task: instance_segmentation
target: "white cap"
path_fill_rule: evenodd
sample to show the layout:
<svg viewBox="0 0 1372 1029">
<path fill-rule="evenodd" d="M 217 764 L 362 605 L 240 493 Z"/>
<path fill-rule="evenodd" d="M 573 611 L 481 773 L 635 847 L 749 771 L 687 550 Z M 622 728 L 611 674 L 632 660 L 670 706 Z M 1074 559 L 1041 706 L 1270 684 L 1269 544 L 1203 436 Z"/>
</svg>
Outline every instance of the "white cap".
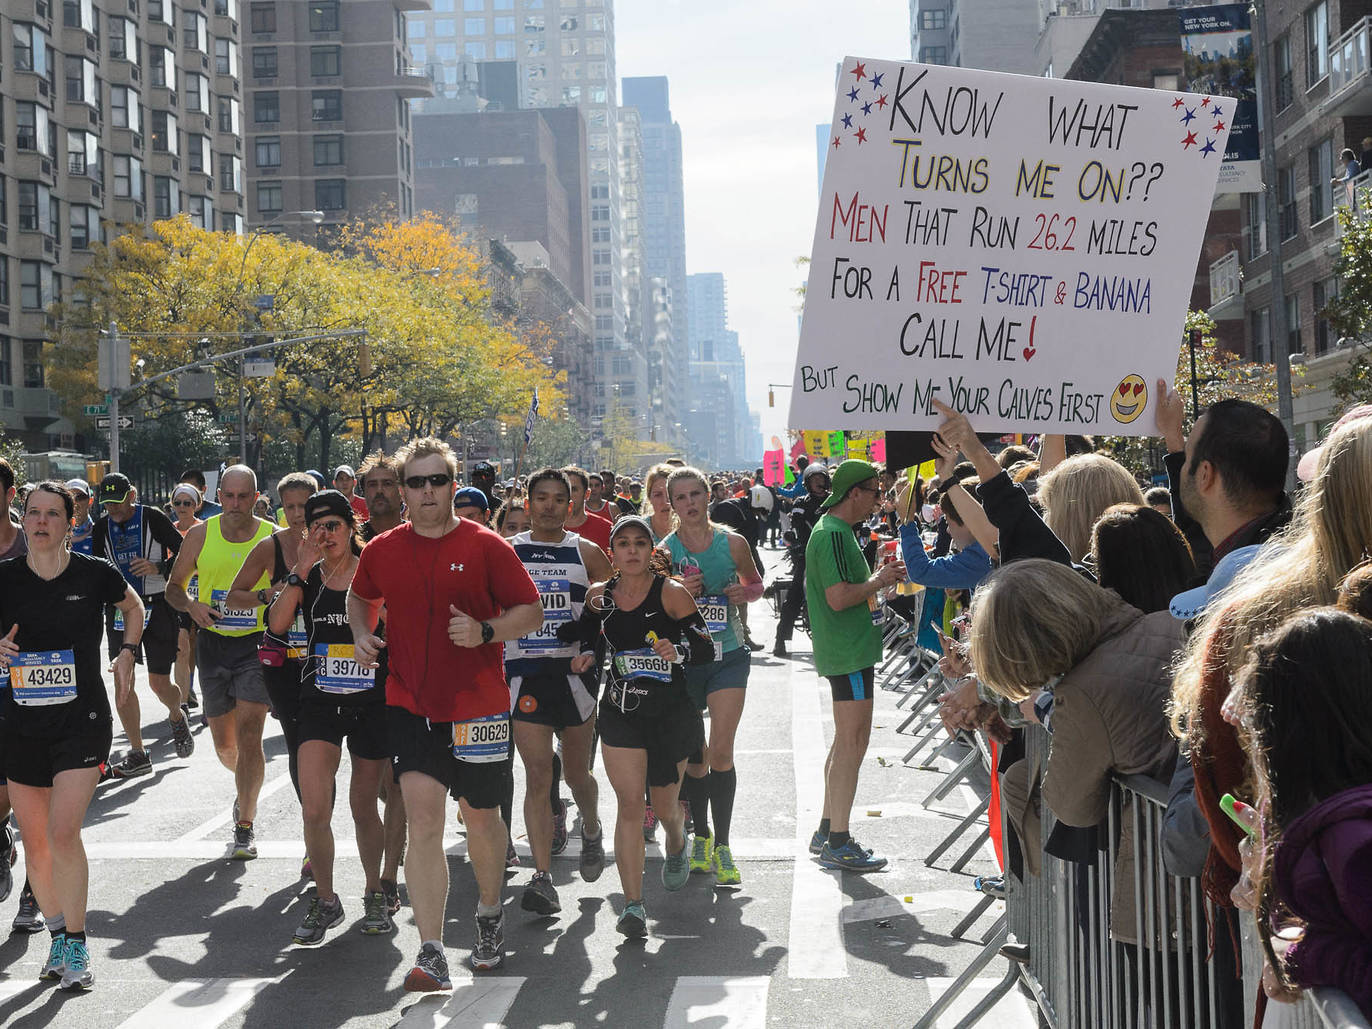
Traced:
<svg viewBox="0 0 1372 1029">
<path fill-rule="evenodd" d="M 65 484 L 68 489 L 74 492 L 79 492 L 88 497 L 93 496 L 93 490 L 85 479 L 79 478 L 74 478 L 67 481 Z"/>
</svg>

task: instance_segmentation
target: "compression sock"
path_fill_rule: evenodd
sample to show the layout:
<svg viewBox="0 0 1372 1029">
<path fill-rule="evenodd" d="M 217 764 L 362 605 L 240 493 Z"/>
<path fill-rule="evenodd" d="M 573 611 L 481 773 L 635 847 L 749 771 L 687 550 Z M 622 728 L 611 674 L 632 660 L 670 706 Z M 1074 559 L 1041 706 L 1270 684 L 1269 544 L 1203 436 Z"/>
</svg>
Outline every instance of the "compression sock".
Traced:
<svg viewBox="0 0 1372 1029">
<path fill-rule="evenodd" d="M 74 932 L 70 931 L 66 932 L 67 940 L 81 941 L 79 942 L 86 943 L 86 935 L 84 931 Z"/>
<path fill-rule="evenodd" d="M 477 907 L 477 916 L 490 918 L 500 915 L 503 909 L 499 903 L 491 905 L 485 905 L 478 902 Z"/>
<path fill-rule="evenodd" d="M 65 916 L 60 914 L 52 919 L 45 919 L 45 925 L 48 931 L 54 936 L 65 933 L 66 929 Z"/>
<path fill-rule="evenodd" d="M 831 850 L 837 850 L 845 845 L 849 841 L 850 837 L 849 832 L 845 831 L 840 832 L 831 830 L 828 835 L 828 844 Z"/>
<path fill-rule="evenodd" d="M 708 775 L 698 777 L 690 775 L 688 771 L 684 776 L 685 797 L 691 809 L 694 835 L 702 838 L 709 835 L 709 819 L 710 797 L 708 781 Z"/>
<path fill-rule="evenodd" d="M 817 833 L 827 838 L 830 832 L 830 819 L 826 818 L 820 819 L 820 821 Z"/>
<path fill-rule="evenodd" d="M 714 818 L 715 846 L 729 845 L 729 833 L 736 789 L 736 770 L 732 768 L 726 771 L 712 771 L 708 774 L 707 779 L 711 810 Z"/>
</svg>

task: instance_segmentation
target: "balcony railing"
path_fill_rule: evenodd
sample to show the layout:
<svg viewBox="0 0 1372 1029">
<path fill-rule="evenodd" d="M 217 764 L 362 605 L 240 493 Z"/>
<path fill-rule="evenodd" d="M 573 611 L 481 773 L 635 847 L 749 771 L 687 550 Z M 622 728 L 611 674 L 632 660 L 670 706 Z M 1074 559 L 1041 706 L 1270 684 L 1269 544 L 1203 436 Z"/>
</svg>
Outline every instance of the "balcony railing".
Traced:
<svg viewBox="0 0 1372 1029">
<path fill-rule="evenodd" d="M 1372 43 L 1372 17 L 1363 17 L 1331 45 L 1329 59 L 1329 95 L 1324 108 L 1332 113 L 1333 109 L 1343 107 L 1356 91 L 1366 86 L 1369 72 L 1369 48 Z"/>
<path fill-rule="evenodd" d="M 1336 214 L 1340 211 L 1351 208 L 1354 216 L 1358 222 L 1369 220 L 1369 196 L 1367 191 L 1372 188 L 1372 170 L 1363 172 L 1350 183 L 1336 184 L 1333 191 Z M 1343 236 L 1343 218 L 1336 218 L 1336 238 Z"/>
<path fill-rule="evenodd" d="M 1210 304 L 1212 308 L 1240 294 L 1242 286 L 1239 255 L 1237 250 L 1233 250 L 1211 264 L 1209 271 L 1210 293 Z"/>
</svg>

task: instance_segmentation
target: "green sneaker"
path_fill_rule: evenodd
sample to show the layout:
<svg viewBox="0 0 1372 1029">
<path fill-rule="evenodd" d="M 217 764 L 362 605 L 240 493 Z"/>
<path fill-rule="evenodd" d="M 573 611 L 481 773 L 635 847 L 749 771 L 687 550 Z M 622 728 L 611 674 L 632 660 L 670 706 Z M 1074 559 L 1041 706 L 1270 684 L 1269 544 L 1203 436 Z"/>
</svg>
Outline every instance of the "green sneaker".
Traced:
<svg viewBox="0 0 1372 1029">
<path fill-rule="evenodd" d="M 689 840 L 683 839 L 682 846 L 676 854 L 667 854 L 662 871 L 662 881 L 665 889 L 671 892 L 679 890 L 686 884 L 690 873 L 688 854 Z"/>
<path fill-rule="evenodd" d="M 712 835 L 705 836 L 695 836 L 693 840 L 692 853 L 689 864 L 690 873 L 707 873 L 711 871 L 713 860 L 714 848 Z"/>
<path fill-rule="evenodd" d="M 633 939 L 646 937 L 647 933 L 646 924 L 646 914 L 643 903 L 639 900 L 627 903 L 617 922 L 617 931 L 629 938 Z"/>
<path fill-rule="evenodd" d="M 715 848 L 713 855 L 714 859 L 715 881 L 716 886 L 737 886 L 741 884 L 741 875 L 733 860 L 728 844 Z"/>
</svg>

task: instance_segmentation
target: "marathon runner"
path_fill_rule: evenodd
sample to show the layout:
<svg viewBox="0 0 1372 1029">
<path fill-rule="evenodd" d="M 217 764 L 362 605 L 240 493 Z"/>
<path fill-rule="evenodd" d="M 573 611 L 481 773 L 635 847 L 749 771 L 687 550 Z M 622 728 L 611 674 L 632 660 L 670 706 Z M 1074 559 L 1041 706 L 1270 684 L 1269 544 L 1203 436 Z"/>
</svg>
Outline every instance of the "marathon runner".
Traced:
<svg viewBox="0 0 1372 1029">
<path fill-rule="evenodd" d="M 16 497 L 15 480 L 13 469 L 5 459 L 0 458 L 0 560 L 23 555 L 27 552 L 26 538 L 13 509 Z"/>
<path fill-rule="evenodd" d="M 358 663 L 375 669 L 383 646 L 389 655 L 386 691 L 390 752 L 405 800 L 409 840 L 406 879 L 422 944 L 416 962 L 404 981 L 406 990 L 438 990 L 452 987 L 441 935 L 449 880 L 442 835 L 446 794 L 457 798 L 467 831 L 468 851 L 480 893 L 472 967 L 483 970 L 497 967 L 503 960 L 503 918 L 500 896 L 508 834 L 498 809 L 510 763 L 509 693 L 499 644 L 536 630 L 543 623 L 538 591 L 509 545 L 494 532 L 452 514 L 457 462 L 449 446 L 436 438 L 412 440 L 397 455 L 410 521 L 366 545 L 348 596 L 348 613 Z M 374 633 L 383 602 L 387 619 L 385 641 Z"/>
<path fill-rule="evenodd" d="M 197 640 L 197 664 L 205 713 L 220 762 L 235 775 L 236 795 L 230 859 L 249 860 L 257 856 L 253 823 L 265 769 L 261 738 L 270 700 L 257 651 L 262 638 L 264 601 L 237 609 L 226 602 L 235 576 L 255 546 L 273 533 L 274 525 L 251 514 L 258 494 L 255 472 L 243 465 L 231 465 L 220 477 L 219 494 L 224 511 L 187 531 L 167 585 L 167 598 L 176 609 L 187 612 L 200 630 Z M 269 580 L 265 573 L 248 587 L 265 598 Z M 197 578 L 197 597 L 187 595 L 186 586 L 193 575 Z"/>
<path fill-rule="evenodd" d="M 95 521 L 91 514 L 93 491 L 85 479 L 73 478 L 66 482 L 67 488 L 72 492 L 75 506 L 75 522 L 71 543 L 71 551 L 91 555 L 93 542 L 92 537 Z"/>
<path fill-rule="evenodd" d="M 496 469 L 492 464 L 486 461 L 480 461 L 473 467 L 470 477 L 470 485 L 480 490 L 487 496 L 488 506 L 495 500 L 494 493 L 496 474 Z"/>
<path fill-rule="evenodd" d="M 194 691 L 194 658 L 197 627 L 186 612 L 178 610 L 177 615 L 179 629 L 177 658 L 174 667 L 174 680 L 181 695 L 182 701 L 189 709 L 199 708 L 199 701 Z M 190 529 L 202 522 L 195 514 L 202 504 L 202 498 L 198 489 L 190 483 L 180 483 L 173 489 L 169 506 L 174 516 L 174 526 L 183 538 Z"/>
<path fill-rule="evenodd" d="M 685 690 L 685 664 L 706 664 L 714 659 L 714 642 L 686 587 L 668 577 L 665 558 L 655 554 L 650 529 L 643 517 L 630 515 L 617 521 L 610 540 L 614 575 L 588 590 L 583 616 L 566 635 L 578 638 L 583 653 L 591 652 L 603 632 L 612 658 L 598 716 L 604 765 L 617 797 L 615 856 L 625 902 L 616 927 L 626 937 L 641 938 L 647 934 L 642 888 L 645 848 L 640 830 L 644 814 L 643 784 L 646 778 L 666 834 L 662 882 L 668 891 L 680 890 L 689 878 L 688 848 L 678 787 L 688 757 L 704 745 L 702 717 Z"/>
<path fill-rule="evenodd" d="M 592 541 L 608 553 L 611 524 L 609 520 L 586 512 L 585 503 L 589 481 L 589 475 L 578 467 L 570 465 L 562 469 L 571 486 L 570 512 L 565 524 L 566 529 Z"/>
<path fill-rule="evenodd" d="M 585 511 L 589 514 L 599 516 L 612 523 L 616 520 L 620 513 L 617 505 L 612 505 L 606 498 L 603 476 L 598 473 L 590 472 L 588 476 L 588 483 L 586 499 L 584 505 Z"/>
<path fill-rule="evenodd" d="M 748 542 L 737 533 L 714 524 L 708 517 L 709 486 L 702 472 L 690 467 L 673 470 L 666 487 L 679 525 L 661 544 L 686 589 L 691 593 L 714 639 L 714 660 L 708 664 L 691 666 L 685 673 L 686 687 L 696 708 L 710 712 L 709 744 L 687 765 L 683 791 L 691 809 L 694 835 L 690 871 L 714 874 L 717 886 L 739 886 L 742 878 L 730 852 L 729 837 L 737 780 L 733 759 L 735 738 L 743 710 L 752 652 L 744 642 L 737 609 L 762 597 L 763 579 L 754 562 Z M 710 814 L 714 820 L 714 833 L 710 832 Z"/>
<path fill-rule="evenodd" d="M 179 630 L 177 612 L 165 601 L 166 574 L 182 544 L 182 537 L 162 510 L 138 503 L 138 493 L 125 475 L 111 472 L 99 484 L 99 499 L 105 515 L 97 520 L 92 537 L 92 556 L 112 562 L 143 601 L 145 623 L 135 661 L 146 660 L 149 686 L 167 710 L 175 752 L 183 760 L 194 752 L 194 742 L 189 723 L 189 709 L 183 706 L 181 693 L 170 677 L 177 653 Z M 126 779 L 152 773 L 152 761 L 143 743 L 140 703 L 134 689 L 115 704 L 130 748 L 121 760 L 108 764 L 106 774 L 113 779 Z M 115 658 L 125 637 L 122 612 L 107 611 L 107 635 L 110 658 Z"/>
<path fill-rule="evenodd" d="M 374 935 L 390 932 L 393 927 L 380 879 L 383 844 L 383 825 L 377 804 L 382 775 L 390 776 L 384 713 L 384 681 L 379 671 L 358 665 L 346 613 L 347 592 L 363 546 L 356 536 L 355 510 L 341 491 L 329 490 L 309 496 L 304 506 L 310 553 L 322 556 L 303 576 L 292 574 L 269 610 L 269 628 L 277 636 L 286 633 L 298 615 L 305 615 L 308 635 L 298 715 L 301 793 L 305 841 L 317 887 L 307 914 L 292 941 L 302 945 L 322 944 L 327 930 L 343 922 L 344 909 L 334 889 L 334 839 L 331 827 L 337 773 L 345 737 L 351 758 L 350 802 L 358 850 L 365 877 L 363 934 Z"/>
<path fill-rule="evenodd" d="M 787 644 L 793 636 L 795 623 L 805 602 L 806 564 L 807 546 L 811 531 L 821 515 L 821 506 L 829 495 L 831 486 L 828 467 L 818 464 L 808 464 L 801 476 L 805 495 L 792 504 L 790 519 L 791 526 L 786 535 L 792 571 L 792 586 L 787 590 L 779 617 L 775 641 L 772 653 L 778 657 L 788 657 Z"/>
<path fill-rule="evenodd" d="M 201 502 L 193 514 L 202 521 L 223 512 L 221 506 L 208 498 L 206 477 L 203 472 L 197 469 L 192 468 L 183 471 L 178 482 L 189 484 L 196 487 Z"/>
<path fill-rule="evenodd" d="M 454 498 L 454 511 L 460 517 L 475 521 L 484 526 L 489 526 L 491 501 L 484 492 L 472 486 L 458 488 Z"/>
<path fill-rule="evenodd" d="M 658 464 L 651 467 L 645 477 L 646 483 L 646 500 L 640 513 L 647 519 L 656 546 L 676 529 L 677 519 L 670 502 L 667 489 L 667 481 L 675 467 L 665 464 Z"/>
<path fill-rule="evenodd" d="M 42 482 L 30 492 L 22 519 L 30 550 L 26 555 L 0 562 L 0 667 L 7 672 L 11 688 L 4 693 L 3 752 L 10 797 L 24 833 L 29 881 L 51 936 L 50 952 L 39 975 L 42 980 L 59 980 L 63 990 L 89 990 L 93 984 L 85 931 L 89 870 L 80 830 L 112 741 L 112 720 L 101 668 L 100 644 L 107 605 L 116 605 L 125 618 L 124 640 L 112 664 L 117 703 L 133 690 L 134 659 L 143 631 L 143 605 L 113 564 L 67 550 L 75 511 L 72 493 L 60 482 Z"/>
<path fill-rule="evenodd" d="M 281 478 L 276 486 L 286 525 L 256 543 L 234 576 L 226 598 L 229 608 L 247 610 L 271 603 L 292 577 L 303 579 L 321 556 L 306 529 L 306 502 L 317 493 L 317 482 L 307 473 L 293 472 Z M 298 714 L 303 666 L 308 652 L 306 645 L 307 627 L 304 612 L 300 612 L 282 633 L 269 633 L 264 639 L 259 657 L 273 716 L 278 720 L 286 745 L 290 778 L 298 800 L 301 796 L 298 766 Z M 308 876 L 310 863 L 307 857 L 301 873 Z M 266 588 L 256 588 L 265 575 L 269 584 Z"/>
<path fill-rule="evenodd" d="M 351 466 L 343 464 L 336 468 L 333 479 L 333 488 L 344 495 L 357 516 L 359 524 L 369 518 L 369 508 L 364 498 L 355 493 L 358 483 L 356 474 Z"/>
<path fill-rule="evenodd" d="M 516 499 L 504 503 L 497 514 L 496 523 L 497 530 L 502 537 L 508 539 L 530 529 L 531 525 L 528 509 L 523 501 Z"/>
<path fill-rule="evenodd" d="M 580 619 L 589 583 L 608 580 L 612 569 L 601 548 L 564 529 L 571 490 L 566 473 L 549 467 L 532 474 L 527 491 L 533 528 L 509 541 L 540 592 L 543 610 L 543 624 L 534 632 L 505 644 L 505 663 L 510 686 L 514 740 L 526 773 L 524 816 L 535 869 L 520 906 L 545 917 L 561 910 L 550 872 L 557 820 L 562 822 L 561 842 L 566 846 L 565 804 L 558 799 L 555 813 L 543 799 L 556 790 L 554 732 L 562 737 L 562 768 L 581 817 L 580 873 L 587 883 L 598 879 L 605 865 L 596 781 L 590 771 L 594 739 L 595 696 L 598 688 L 593 652 L 582 654 L 576 641 L 560 642 L 557 629 Z"/>
</svg>

